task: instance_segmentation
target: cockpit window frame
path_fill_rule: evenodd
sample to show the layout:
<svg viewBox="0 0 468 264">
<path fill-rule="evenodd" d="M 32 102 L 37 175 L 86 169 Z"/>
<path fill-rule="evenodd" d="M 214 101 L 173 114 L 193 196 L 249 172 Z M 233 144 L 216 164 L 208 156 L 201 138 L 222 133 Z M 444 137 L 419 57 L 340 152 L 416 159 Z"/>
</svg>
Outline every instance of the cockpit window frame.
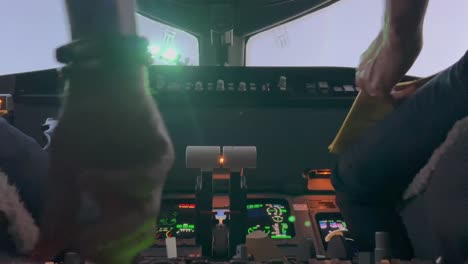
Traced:
<svg viewBox="0 0 468 264">
<path fill-rule="evenodd" d="M 180 27 L 176 25 L 161 19 L 152 16 L 144 11 L 139 10 L 135 13 L 149 19 L 163 24 L 177 29 L 185 32 L 197 38 L 198 42 L 199 41 L 200 35 L 185 28 Z"/>
</svg>

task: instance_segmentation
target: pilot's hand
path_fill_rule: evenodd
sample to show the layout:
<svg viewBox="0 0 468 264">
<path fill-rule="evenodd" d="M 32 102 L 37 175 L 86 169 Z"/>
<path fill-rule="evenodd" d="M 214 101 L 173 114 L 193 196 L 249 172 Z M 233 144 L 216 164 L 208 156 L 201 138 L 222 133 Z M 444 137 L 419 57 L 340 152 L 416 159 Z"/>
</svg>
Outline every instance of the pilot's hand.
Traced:
<svg viewBox="0 0 468 264">
<path fill-rule="evenodd" d="M 431 75 L 431 76 L 413 81 L 408 82 L 400 83 L 393 88 L 390 93 L 390 95 L 392 99 L 395 104 L 399 104 L 400 103 L 412 95 L 420 88 L 423 86 L 432 79 L 435 75 Z"/>
<path fill-rule="evenodd" d="M 49 152 L 50 166 L 46 182 L 47 186 L 46 205 L 40 239 L 35 255 L 38 260 L 48 259 L 63 248 L 72 248 L 88 259 L 101 264 L 129 264 L 134 256 L 142 250 L 152 245 L 154 233 L 154 220 L 156 216 L 164 182 L 174 159 L 173 147 L 160 112 L 147 92 L 144 66 L 128 64 L 107 69 L 88 67 L 78 68 L 69 73 L 69 90 L 59 123 L 54 133 Z"/>
<path fill-rule="evenodd" d="M 420 52 L 422 45 L 422 34 L 415 34 L 403 37 L 391 32 L 385 28 L 361 57 L 361 61 L 356 73 L 356 86 L 360 88 L 363 92 L 370 96 L 390 101 L 392 100 L 391 91 L 404 76 L 413 64 Z"/>
</svg>

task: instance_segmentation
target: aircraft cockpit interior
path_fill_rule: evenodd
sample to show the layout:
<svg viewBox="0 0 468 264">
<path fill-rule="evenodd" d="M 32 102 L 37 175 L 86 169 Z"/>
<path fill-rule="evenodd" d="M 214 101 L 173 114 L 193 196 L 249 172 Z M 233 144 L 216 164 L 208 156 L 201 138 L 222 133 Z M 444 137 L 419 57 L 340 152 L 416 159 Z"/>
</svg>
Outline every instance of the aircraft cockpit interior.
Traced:
<svg viewBox="0 0 468 264">
<path fill-rule="evenodd" d="M 292 263 L 461 263 L 468 260 L 468 151 L 468 31 L 468 3 L 463 0 L 416 0 L 406 3 L 396 0 L 52 0 L 46 1 L 18 0 L 0 3 L 0 31 L 3 36 L 0 48 L 0 263 L 117 263 Z"/>
</svg>

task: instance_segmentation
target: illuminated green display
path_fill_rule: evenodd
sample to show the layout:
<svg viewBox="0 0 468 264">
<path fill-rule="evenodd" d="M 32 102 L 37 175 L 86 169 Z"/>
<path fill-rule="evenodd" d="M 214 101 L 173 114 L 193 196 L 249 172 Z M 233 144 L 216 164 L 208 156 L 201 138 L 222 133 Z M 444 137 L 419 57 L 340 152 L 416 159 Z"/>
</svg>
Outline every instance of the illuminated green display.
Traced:
<svg viewBox="0 0 468 264">
<path fill-rule="evenodd" d="M 271 236 L 272 239 L 291 239 L 292 237 L 293 236 L 285 235 L 283 236 Z"/>
<path fill-rule="evenodd" d="M 179 204 L 181 203 L 171 203 L 167 202 L 161 211 L 157 227 L 156 239 L 163 239 L 173 237 L 184 239 L 190 239 L 195 237 L 195 226 L 194 222 L 195 218 L 195 204 L 189 203 Z"/>
<path fill-rule="evenodd" d="M 263 204 L 249 204 L 248 206 L 247 204 L 247 209 L 248 209 L 263 208 Z"/>
<path fill-rule="evenodd" d="M 294 226 L 296 219 L 295 215 L 291 215 L 287 201 L 283 200 L 251 200 L 246 206 L 247 221 L 246 219 L 247 234 L 257 231 L 262 231 L 273 239 L 290 239 L 295 236 Z M 196 205 L 193 203 L 183 203 L 177 202 L 164 202 L 157 225 L 157 230 L 156 239 L 164 239 L 170 237 L 174 237 L 182 239 L 190 239 L 195 238 L 196 227 L 195 222 L 195 211 Z M 154 51 L 158 50 L 154 47 Z"/>
<path fill-rule="evenodd" d="M 294 223 L 296 219 L 295 215 L 290 215 L 287 201 L 279 200 L 278 202 L 272 203 L 266 200 L 267 203 L 263 203 L 259 202 L 255 203 L 251 203 L 246 206 L 247 210 L 247 233 L 249 234 L 257 231 L 261 231 L 268 235 L 273 239 L 291 239 L 295 235 L 294 230 Z"/>
</svg>

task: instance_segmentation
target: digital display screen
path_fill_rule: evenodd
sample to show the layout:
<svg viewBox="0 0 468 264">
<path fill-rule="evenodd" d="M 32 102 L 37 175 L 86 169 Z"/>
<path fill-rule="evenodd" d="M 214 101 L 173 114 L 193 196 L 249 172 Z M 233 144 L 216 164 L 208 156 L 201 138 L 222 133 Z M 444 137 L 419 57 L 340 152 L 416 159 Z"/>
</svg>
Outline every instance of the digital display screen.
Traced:
<svg viewBox="0 0 468 264">
<path fill-rule="evenodd" d="M 255 231 L 263 231 L 273 239 L 289 239 L 295 236 L 294 224 L 295 220 L 295 216 L 291 215 L 288 202 L 285 200 L 259 199 L 249 199 L 246 207 L 247 219 L 246 227 L 247 225 L 246 235 Z M 179 239 L 194 239 L 196 230 L 195 221 L 196 214 L 195 210 L 196 206 L 193 200 L 164 200 L 161 205 L 161 209 L 159 218 L 157 222 L 157 228 L 156 239 L 161 240 L 171 237 L 175 237 Z M 215 218 L 222 222 L 226 217 L 226 209 L 213 209 L 216 211 Z"/>
<path fill-rule="evenodd" d="M 319 228 L 321 237 L 325 247 L 326 247 L 327 244 L 326 239 L 327 235 L 334 231 L 339 230 L 347 230 L 347 225 L 343 219 L 340 213 L 319 213 L 317 214 L 316 215 L 316 219 L 318 227 Z"/>
<path fill-rule="evenodd" d="M 288 202 L 285 200 L 277 200 L 264 199 L 260 200 L 248 200 L 247 209 L 247 233 L 249 234 L 255 231 L 263 231 L 273 239 L 289 239 L 295 236 L 294 224 L 295 216 L 291 215 Z"/>
<path fill-rule="evenodd" d="M 190 239 L 195 238 L 195 206 L 194 202 L 190 201 L 185 202 L 175 201 L 167 201 L 162 201 L 161 208 L 159 219 L 157 222 L 157 228 L 156 239 L 163 239 L 173 237 L 180 239 Z"/>
</svg>

